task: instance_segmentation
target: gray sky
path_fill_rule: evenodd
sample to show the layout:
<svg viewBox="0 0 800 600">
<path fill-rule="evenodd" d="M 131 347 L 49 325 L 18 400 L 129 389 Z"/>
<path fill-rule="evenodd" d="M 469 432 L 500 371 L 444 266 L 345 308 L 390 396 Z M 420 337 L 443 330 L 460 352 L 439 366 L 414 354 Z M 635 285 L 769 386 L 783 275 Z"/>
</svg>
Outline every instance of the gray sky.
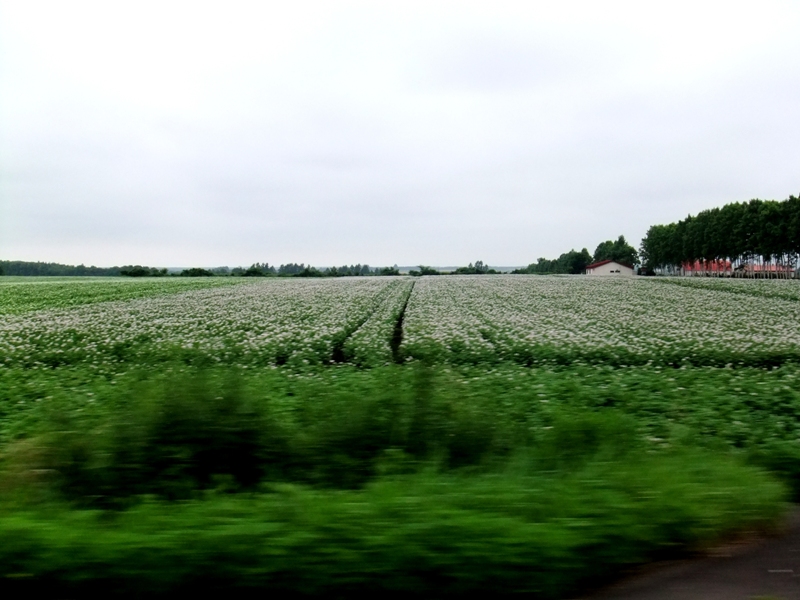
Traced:
<svg viewBox="0 0 800 600">
<path fill-rule="evenodd" d="M 94 264 L 204 265 L 297 262 L 325 265 L 349 263 L 455 265 L 479 259 L 492 265 L 520 265 L 624 235 L 637 246 L 649 225 L 677 220 L 702 209 L 757 197 L 781 200 L 800 191 L 800 3 L 650 2 L 338 2 L 52 2 L 0 2 L 0 258 Z"/>
</svg>

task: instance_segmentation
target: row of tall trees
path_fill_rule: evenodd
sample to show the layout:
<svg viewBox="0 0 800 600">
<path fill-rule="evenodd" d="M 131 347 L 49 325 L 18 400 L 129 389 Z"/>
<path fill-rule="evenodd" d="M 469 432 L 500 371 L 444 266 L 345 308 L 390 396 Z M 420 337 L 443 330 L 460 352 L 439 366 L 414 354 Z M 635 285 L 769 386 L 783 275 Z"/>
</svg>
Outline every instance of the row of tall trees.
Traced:
<svg viewBox="0 0 800 600">
<path fill-rule="evenodd" d="M 791 196 L 786 201 L 767 201 L 755 199 L 748 202 L 728 204 L 720 208 L 710 209 L 672 224 L 651 226 L 642 242 L 640 251 L 646 269 L 677 275 L 688 272 L 718 276 L 782 278 L 796 277 L 800 255 L 800 198 Z"/>
</svg>

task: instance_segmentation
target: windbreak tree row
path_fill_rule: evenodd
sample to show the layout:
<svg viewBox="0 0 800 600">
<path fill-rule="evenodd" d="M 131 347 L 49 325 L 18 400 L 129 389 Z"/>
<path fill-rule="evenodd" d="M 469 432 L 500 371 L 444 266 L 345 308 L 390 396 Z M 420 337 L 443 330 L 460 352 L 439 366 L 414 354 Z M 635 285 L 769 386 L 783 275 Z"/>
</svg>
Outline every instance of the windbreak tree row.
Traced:
<svg viewBox="0 0 800 600">
<path fill-rule="evenodd" d="M 734 203 L 701 212 L 675 223 L 651 226 L 642 242 L 640 251 L 646 268 L 670 274 L 695 274 L 736 277 L 793 278 L 798 276 L 798 259 L 800 255 L 800 197 L 790 196 L 786 201 L 767 201 L 755 199 L 744 203 Z"/>
</svg>

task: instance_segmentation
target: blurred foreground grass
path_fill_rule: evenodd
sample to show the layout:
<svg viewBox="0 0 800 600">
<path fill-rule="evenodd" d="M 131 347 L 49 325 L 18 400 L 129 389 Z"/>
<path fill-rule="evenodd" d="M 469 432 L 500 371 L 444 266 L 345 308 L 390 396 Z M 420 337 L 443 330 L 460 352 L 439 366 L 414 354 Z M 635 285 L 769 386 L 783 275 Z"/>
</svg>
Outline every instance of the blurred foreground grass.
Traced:
<svg viewBox="0 0 800 600">
<path fill-rule="evenodd" d="M 76 510 L 50 503 L 37 509 L 18 509 L 0 521 L 0 570 L 7 588 L 22 591 L 53 586 L 60 591 L 86 595 L 173 593 L 214 589 L 312 595 L 344 595 L 357 592 L 423 592 L 436 595 L 457 595 L 485 591 L 493 594 L 531 592 L 537 597 L 553 598 L 606 581 L 622 568 L 665 555 L 743 527 L 767 524 L 782 508 L 783 487 L 760 472 L 708 453 L 680 452 L 657 456 L 645 455 L 614 461 L 590 459 L 577 468 L 565 473 L 534 473 L 524 459 L 494 473 L 446 474 L 429 469 L 417 474 L 378 477 L 360 490 L 317 489 L 293 484 L 270 484 L 251 494 L 209 492 L 192 500 L 170 503 L 149 497 L 122 512 Z"/>
<path fill-rule="evenodd" d="M 362 371 L 346 367 L 297 374 L 282 370 L 202 369 L 176 363 L 153 371 L 134 370 L 109 377 L 84 369 L 0 373 L 3 442 L 0 469 L 0 589 L 23 594 L 40 590 L 78 595 L 144 595 L 236 589 L 238 593 L 334 596 L 366 591 L 458 596 L 480 591 L 557 598 L 605 582 L 626 567 L 681 552 L 747 528 L 771 526 L 784 512 L 788 488 L 763 467 L 792 484 L 797 478 L 795 367 L 773 371 L 606 369 L 573 367 L 567 370 L 443 370 L 414 365 Z M 741 388 L 770 391 L 763 398 L 751 391 L 739 400 L 728 392 Z"/>
</svg>

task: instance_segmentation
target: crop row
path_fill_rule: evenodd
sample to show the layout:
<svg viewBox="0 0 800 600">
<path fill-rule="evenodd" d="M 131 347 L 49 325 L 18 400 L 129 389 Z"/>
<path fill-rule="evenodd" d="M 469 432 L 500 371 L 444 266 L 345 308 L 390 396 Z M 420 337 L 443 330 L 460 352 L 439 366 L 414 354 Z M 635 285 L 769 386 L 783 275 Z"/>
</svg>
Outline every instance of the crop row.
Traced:
<svg viewBox="0 0 800 600">
<path fill-rule="evenodd" d="M 783 297 L 794 291 L 794 282 L 762 282 L 760 287 L 743 287 L 753 282 L 724 281 L 671 285 L 649 278 L 625 279 L 519 276 L 485 276 L 300 280 L 268 279 L 180 292 L 171 282 L 95 282 L 27 285 L 31 289 L 46 290 L 42 296 L 53 308 L 5 316 L 0 322 L 0 357 L 8 364 L 57 366 L 61 364 L 90 363 L 99 366 L 122 362 L 148 362 L 176 354 L 197 356 L 208 362 L 227 364 L 300 365 L 345 361 L 364 366 L 382 365 L 400 358 L 466 364 L 510 362 L 525 364 L 582 361 L 611 364 L 776 364 L 800 358 L 800 303 Z M 401 332 L 397 321 L 406 306 Z"/>
<path fill-rule="evenodd" d="M 395 360 L 393 349 L 393 338 L 398 335 L 398 320 L 412 291 L 414 282 L 404 281 L 399 281 L 386 291 L 389 292 L 376 309 L 362 325 L 348 337 L 344 347 L 344 357 L 347 361 L 363 366 L 375 366 L 387 364 Z M 399 343 L 399 339 L 394 340 Z"/>
<path fill-rule="evenodd" d="M 736 279 L 709 277 L 660 277 L 654 280 L 659 283 L 675 285 L 692 288 L 719 291 L 736 294 L 741 294 L 767 298 L 773 298 L 794 301 L 800 301 L 800 284 L 795 280 Z"/>
<path fill-rule="evenodd" d="M 47 310 L 9 317 L 0 322 L 0 353 L 8 365 L 53 366 L 88 362 L 100 369 L 119 362 L 146 363 L 178 354 L 203 357 L 208 362 L 232 364 L 298 365 L 324 363 L 331 360 L 333 351 L 394 293 L 401 283 L 384 277 L 350 280 L 262 280 L 230 286 L 121 302 L 109 302 L 64 309 Z M 380 340 L 388 347 L 388 338 Z"/>
<path fill-rule="evenodd" d="M 530 364 L 552 360 L 563 362 L 582 360 L 620 364 L 663 363 L 724 364 L 728 362 L 753 364 L 781 362 L 800 358 L 800 304 L 780 298 L 731 293 L 722 290 L 661 284 L 649 279 L 605 279 L 580 277 L 497 276 L 484 278 L 472 277 L 423 278 L 414 290 L 405 316 L 403 350 L 406 356 L 466 364 L 489 363 L 505 360 Z"/>
</svg>

